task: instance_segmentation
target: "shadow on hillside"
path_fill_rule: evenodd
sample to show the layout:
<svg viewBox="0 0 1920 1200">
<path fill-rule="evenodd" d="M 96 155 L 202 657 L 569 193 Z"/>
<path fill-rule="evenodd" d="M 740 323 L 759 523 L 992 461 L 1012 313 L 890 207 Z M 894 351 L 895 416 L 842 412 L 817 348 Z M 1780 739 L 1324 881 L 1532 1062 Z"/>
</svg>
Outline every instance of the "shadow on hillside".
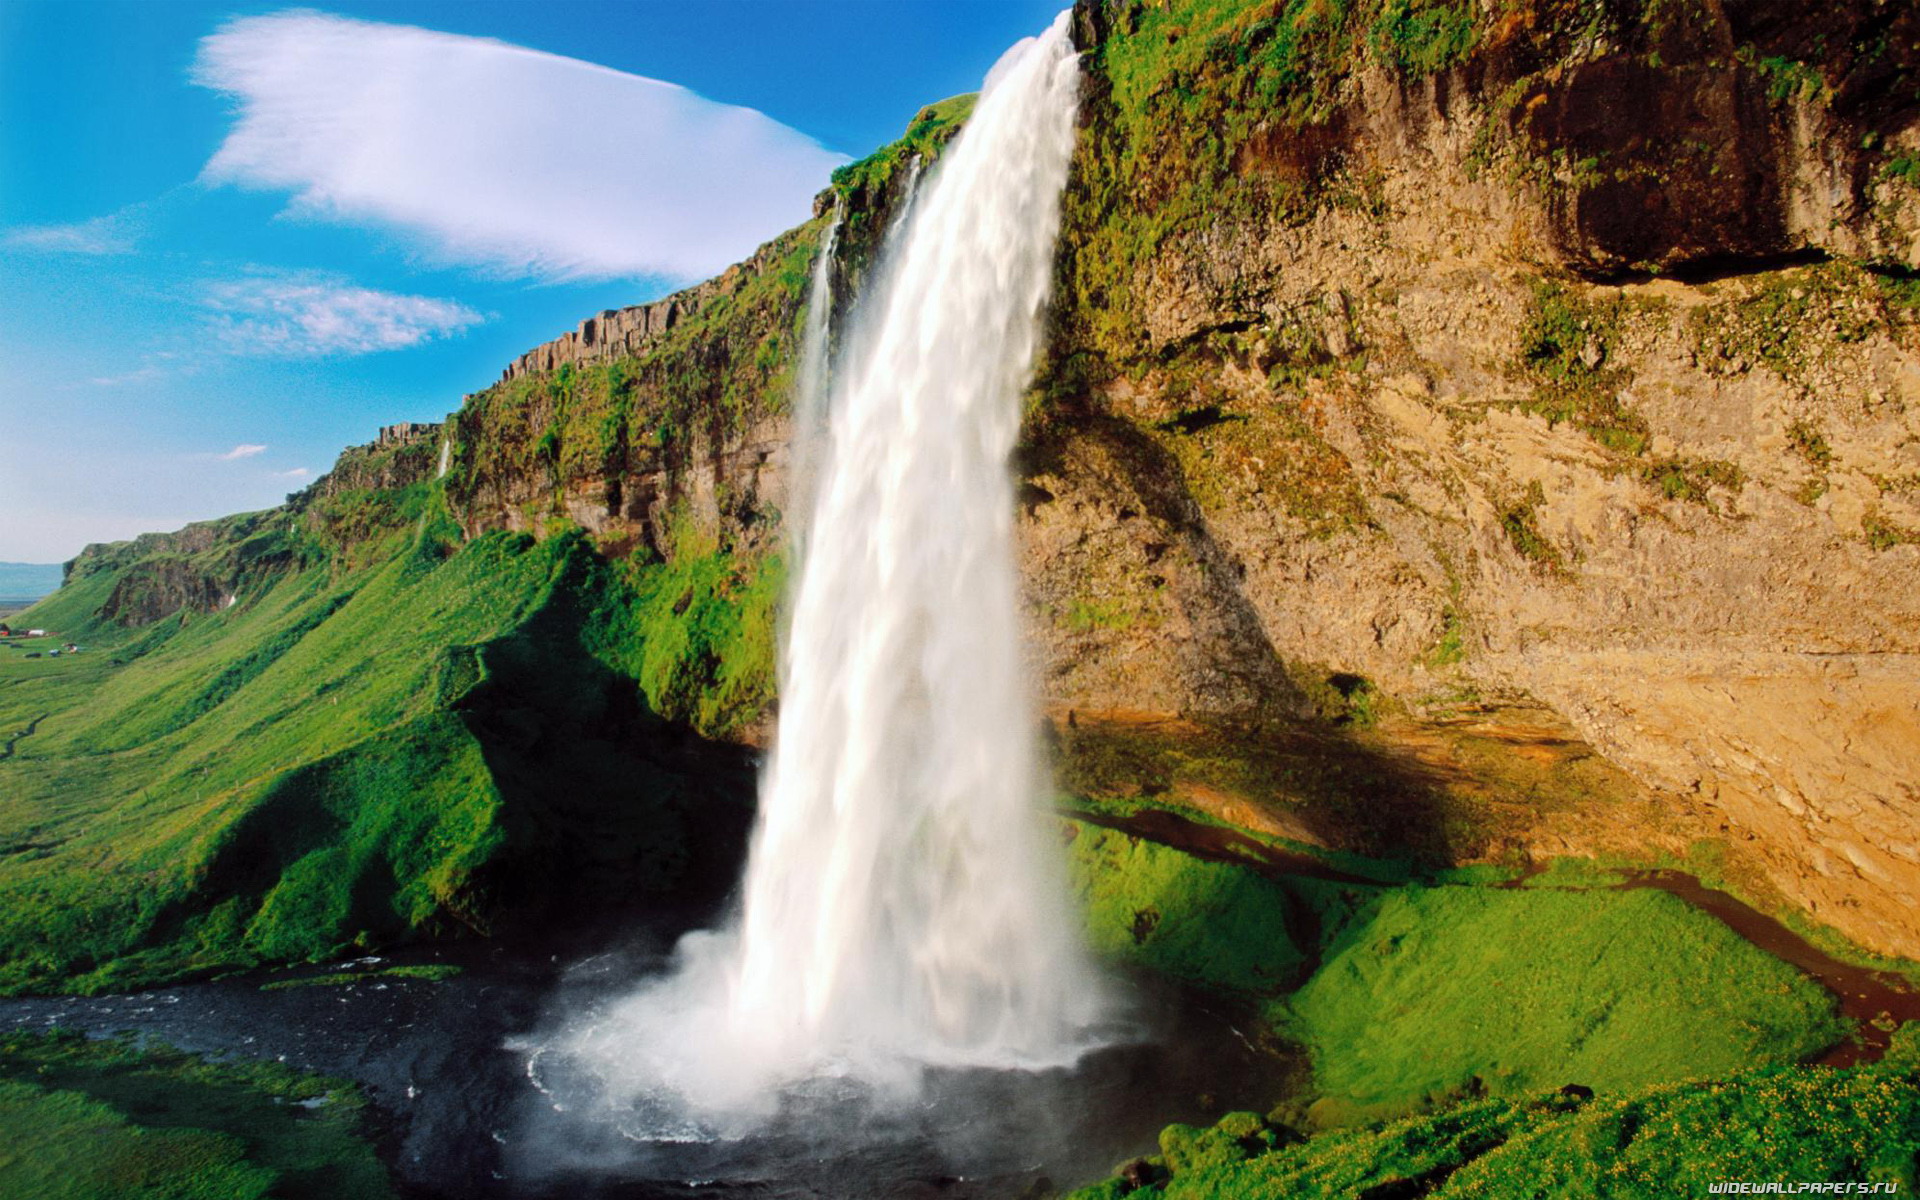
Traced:
<svg viewBox="0 0 1920 1200">
<path fill-rule="evenodd" d="M 607 668 L 579 643 L 583 615 L 567 599 L 556 599 L 509 637 L 479 648 L 485 677 L 454 705 L 479 744 L 503 803 L 507 847 L 475 882 L 496 917 L 491 931 L 510 942 L 527 941 L 544 954 L 590 949 L 641 930 L 666 939 L 716 920 L 740 878 L 752 819 L 757 754 L 748 747 L 714 741 L 648 710 L 636 682 Z"/>
</svg>

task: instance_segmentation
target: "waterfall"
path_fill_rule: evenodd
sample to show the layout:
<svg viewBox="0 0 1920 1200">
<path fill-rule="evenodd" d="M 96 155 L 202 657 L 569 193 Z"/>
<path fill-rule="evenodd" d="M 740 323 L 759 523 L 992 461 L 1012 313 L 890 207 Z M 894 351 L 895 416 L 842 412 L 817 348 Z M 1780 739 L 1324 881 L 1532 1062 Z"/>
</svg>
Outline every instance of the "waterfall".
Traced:
<svg viewBox="0 0 1920 1200">
<path fill-rule="evenodd" d="M 814 494 L 815 471 L 825 440 L 830 381 L 834 258 L 843 217 L 842 204 L 836 199 L 833 217 L 822 237 L 809 285 L 800 359 L 797 370 L 789 448 L 788 513 L 789 534 L 796 558 L 804 553 L 804 528 Z"/>
<path fill-rule="evenodd" d="M 436 479 L 443 478 L 447 474 L 450 464 L 451 442 L 450 439 L 443 441 L 440 452 L 436 475 Z"/>
<path fill-rule="evenodd" d="M 1074 127 L 1077 65 L 1062 18 L 1047 34 L 1008 53 L 902 230 L 895 263 L 854 317 L 867 328 L 834 388 L 828 442 L 795 591 L 775 748 L 762 786 L 761 817 L 747 873 L 733 1009 L 735 1024 L 774 1059 L 796 1061 L 818 1052 L 939 1063 L 1055 1058 L 1083 1027 L 1094 990 L 1079 965 L 1065 898 L 1038 824 L 1045 789 L 1023 656 L 1012 531 L 1015 502 L 1008 464 L 1037 347 Z"/>
<path fill-rule="evenodd" d="M 677 974 L 631 999 L 577 1037 L 572 1052 L 597 1057 L 607 1090 L 640 1107 L 666 1105 L 708 1132 L 797 1083 L 832 1075 L 879 1095 L 909 1095 L 927 1067 L 1033 1067 L 1073 1061 L 1105 1014 L 1102 991 L 1080 948 L 1056 846 L 1044 821 L 1048 789 L 1023 655 L 1009 462 L 1038 345 L 1075 125 L 1078 71 L 1064 13 L 1046 33 L 1013 47 L 994 68 L 968 124 L 927 176 L 842 340 L 790 607 L 775 746 L 765 770 L 737 928 L 682 940 Z"/>
</svg>

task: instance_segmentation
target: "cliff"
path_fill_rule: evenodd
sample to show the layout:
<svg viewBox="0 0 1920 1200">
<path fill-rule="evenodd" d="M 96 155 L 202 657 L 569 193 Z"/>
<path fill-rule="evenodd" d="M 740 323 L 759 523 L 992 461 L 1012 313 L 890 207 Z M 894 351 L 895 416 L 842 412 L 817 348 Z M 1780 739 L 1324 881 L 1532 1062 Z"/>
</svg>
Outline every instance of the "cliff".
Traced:
<svg viewBox="0 0 1920 1200">
<path fill-rule="evenodd" d="M 1449 861 L 1617 851 L 1721 855 L 1749 891 L 1797 906 L 1880 951 L 1920 954 L 1920 852 L 1913 847 L 1920 506 L 1916 506 L 1920 215 L 1913 12 L 1864 2 L 1797 16 L 1764 4 L 1510 5 L 1494 16 L 1465 5 L 1158 4 L 1083 3 L 1076 26 L 1089 55 L 1083 138 L 1067 205 L 1055 328 L 1030 407 L 1022 514 L 1038 673 L 1060 729 L 1066 782 L 1082 791 L 1161 793 L 1315 843 L 1408 849 Z M 827 218 L 822 215 L 708 288 L 622 316 L 631 356 L 597 326 L 536 352 L 459 415 L 457 506 L 468 529 L 583 525 L 609 553 L 658 548 L 670 514 L 683 511 L 748 560 L 777 545 L 786 384 L 807 261 Z M 841 188 L 847 211 L 879 228 L 893 196 Z"/>
<path fill-rule="evenodd" d="M 1087 53 L 1081 141 L 1066 201 L 1053 320 L 1018 461 L 1032 644 L 1068 792 L 1174 802 L 1302 844 L 1446 864 L 1593 855 L 1692 863 L 1776 912 L 1805 914 L 1880 953 L 1919 955 L 1920 711 L 1920 166 L 1913 12 L 1859 0 L 1800 15 L 1757 3 L 1663 0 L 1605 5 L 1423 3 L 1110 3 L 1081 3 L 1075 27 Z M 788 409 L 808 278 L 828 223 L 843 222 L 832 275 L 838 314 L 857 296 L 910 179 L 960 128 L 967 99 L 926 109 L 902 141 L 839 173 L 811 219 L 716 280 L 652 304 L 602 314 L 520 358 L 446 420 L 356 451 L 284 509 L 83 554 L 61 604 L 106 622 L 172 630 L 176 613 L 240 621 L 283 588 L 420 570 L 454 590 L 480 556 L 522 563 L 453 608 L 407 607 L 411 645 L 489 642 L 592 658 L 593 733 L 620 762 L 681 738 L 758 743 L 771 711 Z M 469 711 L 458 654 L 363 710 L 368 754 L 395 713 L 456 714 L 484 778 L 532 779 L 567 702 L 550 687 Z M 434 877 L 440 911 L 483 923 L 509 873 L 483 851 Z M 499 829 L 526 813 L 548 863 L 581 816 L 501 789 Z M 234 779 L 220 801 L 243 813 L 259 782 Z"/>
</svg>

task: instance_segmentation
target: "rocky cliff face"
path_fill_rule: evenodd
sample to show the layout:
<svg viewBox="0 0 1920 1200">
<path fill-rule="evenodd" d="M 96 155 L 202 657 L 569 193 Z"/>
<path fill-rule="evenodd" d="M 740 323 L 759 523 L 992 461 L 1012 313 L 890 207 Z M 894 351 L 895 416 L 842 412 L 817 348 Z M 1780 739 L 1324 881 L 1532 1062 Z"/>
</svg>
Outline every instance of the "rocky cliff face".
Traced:
<svg viewBox="0 0 1920 1200">
<path fill-rule="evenodd" d="M 1315 679 L 1361 678 L 1405 707 L 1373 736 L 1475 722 L 1497 732 L 1504 704 L 1536 705 L 1628 773 L 1655 803 L 1569 824 L 1538 801 L 1505 836 L 1530 852 L 1627 836 L 1670 845 L 1722 837 L 1778 891 L 1870 947 L 1919 954 L 1920 708 L 1920 302 L 1914 69 L 1910 11 L 1872 5 L 1785 22 L 1753 5 L 1662 6 L 1574 18 L 1550 10 L 1398 43 L 1390 5 L 1370 29 L 1320 31 L 1365 45 L 1331 70 L 1296 45 L 1292 98 L 1239 128 L 1229 116 L 1267 84 L 1260 52 L 1311 6 L 1266 6 L 1227 16 L 1112 3 L 1092 10 L 1094 93 L 1066 248 L 1070 295 L 1032 444 L 1027 566 L 1055 705 L 1261 719 L 1313 710 Z M 1219 143 L 1182 145 L 1210 109 Z M 1493 827 L 1466 837 L 1468 853 L 1500 849 Z"/>
</svg>

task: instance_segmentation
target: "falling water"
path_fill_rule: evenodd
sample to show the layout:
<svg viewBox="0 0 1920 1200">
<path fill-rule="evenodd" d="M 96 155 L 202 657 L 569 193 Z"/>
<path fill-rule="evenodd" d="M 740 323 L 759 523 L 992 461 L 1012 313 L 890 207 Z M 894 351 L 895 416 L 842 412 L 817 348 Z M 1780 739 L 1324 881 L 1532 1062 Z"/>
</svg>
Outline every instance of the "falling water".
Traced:
<svg viewBox="0 0 1920 1200">
<path fill-rule="evenodd" d="M 1063 889 L 1050 867 L 1037 816 L 1044 790 L 1022 657 L 1008 463 L 1036 348 L 1073 133 L 1077 67 L 1064 22 L 1008 54 L 904 229 L 895 266 L 855 319 L 870 326 L 835 388 L 828 445 L 793 606 L 776 748 L 762 787 L 762 815 L 747 874 L 733 1017 L 771 1059 L 799 1064 L 823 1052 L 871 1071 L 874 1058 L 932 1063 L 1056 1059 L 1084 1027 L 1092 994 L 1070 932 Z"/>
<path fill-rule="evenodd" d="M 1012 48 L 992 71 L 969 123 L 927 178 L 881 274 L 858 307 L 833 379 L 829 418 L 791 610 L 775 749 L 766 770 L 738 928 L 682 941 L 679 971 L 579 1035 L 570 1050 L 598 1058 L 607 1089 L 642 1107 L 665 1103 L 708 1132 L 802 1081 L 833 1075 L 879 1095 L 909 1095 L 926 1067 L 1060 1065 L 1084 1051 L 1104 1005 L 1076 938 L 1057 852 L 1042 829 L 1046 783 L 1022 658 L 1009 461 L 1036 352 L 1074 129 L 1078 73 L 1064 14 L 1046 33 Z"/>
<path fill-rule="evenodd" d="M 818 460 L 825 444 L 830 381 L 834 258 L 843 218 L 842 206 L 837 200 L 833 218 L 824 234 L 815 261 L 808 294 L 800 360 L 797 373 L 789 449 L 789 524 L 796 555 L 803 554 L 803 527 L 810 512 Z"/>
</svg>

